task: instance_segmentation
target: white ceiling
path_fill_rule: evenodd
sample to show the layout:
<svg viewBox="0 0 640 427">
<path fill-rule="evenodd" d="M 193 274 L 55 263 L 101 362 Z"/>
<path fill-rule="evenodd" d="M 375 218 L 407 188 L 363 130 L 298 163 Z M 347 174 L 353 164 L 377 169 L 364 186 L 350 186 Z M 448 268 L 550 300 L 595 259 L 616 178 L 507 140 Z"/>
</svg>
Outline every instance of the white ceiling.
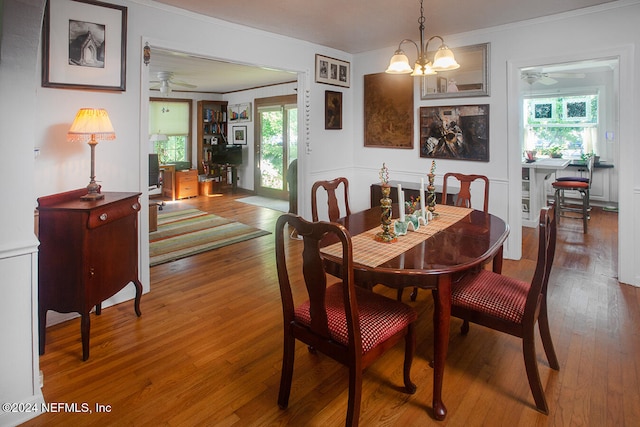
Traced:
<svg viewBox="0 0 640 427">
<path fill-rule="evenodd" d="M 158 2 L 227 21 L 319 44 L 354 54 L 392 45 L 405 38 L 419 39 L 418 20 L 420 13 L 419 0 L 277 0 L 244 2 L 224 0 L 155 0 Z M 614 1 L 610 0 L 485 0 L 478 1 L 457 0 L 430 0 L 423 5 L 426 22 L 425 36 L 456 34 L 555 14 Z M 152 53 L 150 74 L 153 81 L 157 71 L 171 71 L 175 73 L 175 79 L 196 85 L 193 91 L 225 93 L 242 89 L 295 80 L 296 75 L 274 71 L 217 62 L 157 51 Z"/>
</svg>

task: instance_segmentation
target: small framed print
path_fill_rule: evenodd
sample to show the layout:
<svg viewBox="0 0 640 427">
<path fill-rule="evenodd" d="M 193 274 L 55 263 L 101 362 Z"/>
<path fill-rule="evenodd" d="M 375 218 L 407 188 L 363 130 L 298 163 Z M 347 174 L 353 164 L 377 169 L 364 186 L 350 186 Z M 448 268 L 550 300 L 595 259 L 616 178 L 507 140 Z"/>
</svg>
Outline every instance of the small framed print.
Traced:
<svg viewBox="0 0 640 427">
<path fill-rule="evenodd" d="M 350 64 L 349 62 L 317 54 L 316 53 L 315 81 L 318 83 L 322 83 L 350 88 Z"/>
<path fill-rule="evenodd" d="M 246 145 L 247 143 L 247 126 L 233 126 L 232 129 L 232 144 L 237 145 Z"/>
<path fill-rule="evenodd" d="M 325 129 L 342 129 L 342 92 L 329 91 L 325 91 Z"/>
<path fill-rule="evenodd" d="M 49 0 L 46 5 L 43 30 L 42 87 L 90 90 L 126 91 L 127 7 L 90 0 Z"/>
<path fill-rule="evenodd" d="M 251 103 L 245 103 L 241 104 L 230 105 L 228 108 L 228 116 L 229 122 L 233 123 L 242 122 L 246 122 L 251 121 Z"/>
</svg>

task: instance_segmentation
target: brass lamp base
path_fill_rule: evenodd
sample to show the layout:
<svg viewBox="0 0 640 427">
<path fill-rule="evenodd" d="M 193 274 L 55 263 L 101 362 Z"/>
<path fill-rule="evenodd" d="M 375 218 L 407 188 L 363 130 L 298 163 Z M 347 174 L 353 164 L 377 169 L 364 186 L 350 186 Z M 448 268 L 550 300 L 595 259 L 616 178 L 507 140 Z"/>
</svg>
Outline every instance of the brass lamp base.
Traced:
<svg viewBox="0 0 640 427">
<path fill-rule="evenodd" d="M 104 194 L 96 193 L 87 193 L 87 194 L 81 197 L 80 199 L 84 201 L 89 201 L 100 200 L 104 198 Z"/>
</svg>

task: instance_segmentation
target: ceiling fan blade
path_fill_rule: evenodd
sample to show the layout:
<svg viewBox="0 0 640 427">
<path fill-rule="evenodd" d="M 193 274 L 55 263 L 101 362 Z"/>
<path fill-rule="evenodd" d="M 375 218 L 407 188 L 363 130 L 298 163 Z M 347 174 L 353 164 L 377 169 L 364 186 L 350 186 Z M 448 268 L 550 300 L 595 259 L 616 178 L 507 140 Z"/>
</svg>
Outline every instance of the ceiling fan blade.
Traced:
<svg viewBox="0 0 640 427">
<path fill-rule="evenodd" d="M 196 88 L 197 86 L 195 85 L 180 81 L 178 81 L 170 80 L 169 83 L 170 85 L 181 86 L 187 88 Z"/>
<path fill-rule="evenodd" d="M 543 76 L 538 80 L 541 84 L 548 85 L 552 85 L 557 83 L 558 81 L 554 79 L 547 76 Z"/>
<path fill-rule="evenodd" d="M 581 73 L 548 73 L 547 75 L 548 77 L 559 78 L 585 78 L 587 74 Z"/>
</svg>

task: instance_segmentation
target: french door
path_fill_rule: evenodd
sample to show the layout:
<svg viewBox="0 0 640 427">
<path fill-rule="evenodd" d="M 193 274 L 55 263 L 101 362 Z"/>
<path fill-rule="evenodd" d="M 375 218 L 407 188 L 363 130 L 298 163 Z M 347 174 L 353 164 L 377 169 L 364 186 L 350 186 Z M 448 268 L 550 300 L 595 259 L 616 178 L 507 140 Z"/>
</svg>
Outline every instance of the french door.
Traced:
<svg viewBox="0 0 640 427">
<path fill-rule="evenodd" d="M 287 177 L 289 170 L 289 166 L 293 160 L 297 159 L 297 138 L 298 134 L 297 123 L 297 95 L 255 99 L 257 113 L 255 136 L 255 181 L 254 186 L 256 194 L 272 198 L 285 199 L 289 196 L 288 192 Z"/>
</svg>

